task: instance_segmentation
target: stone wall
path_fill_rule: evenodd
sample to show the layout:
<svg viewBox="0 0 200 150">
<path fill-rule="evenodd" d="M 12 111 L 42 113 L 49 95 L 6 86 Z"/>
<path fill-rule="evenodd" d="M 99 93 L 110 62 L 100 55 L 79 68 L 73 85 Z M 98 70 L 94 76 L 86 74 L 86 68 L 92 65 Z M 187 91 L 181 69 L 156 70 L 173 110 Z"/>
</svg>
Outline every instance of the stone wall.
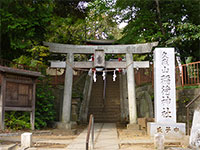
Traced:
<svg viewBox="0 0 200 150">
<path fill-rule="evenodd" d="M 150 103 L 153 98 L 154 92 L 154 90 L 151 84 L 147 85 L 145 85 L 137 87 L 136 90 L 137 108 L 138 117 L 152 117 L 152 114 L 154 117 L 154 110 L 152 105 L 154 105 L 152 100 L 152 104 Z M 193 88 L 189 89 L 177 89 L 176 92 L 177 110 L 177 122 L 187 123 L 186 122 L 186 109 L 185 107 L 192 99 L 200 94 L 200 88 Z M 190 121 L 192 121 L 192 115 L 193 117 L 194 110 L 196 107 L 196 106 L 200 105 L 200 97 L 197 101 L 190 106 Z"/>
<path fill-rule="evenodd" d="M 85 82 L 86 74 L 85 75 L 84 73 L 80 75 L 79 78 L 77 76 L 75 80 L 74 78 L 73 85 L 72 99 L 71 114 L 71 120 L 73 121 L 77 121 L 78 119 L 79 112 L 80 106 L 80 104 L 82 100 L 82 95 L 84 87 Z M 56 121 L 60 121 L 61 120 L 62 112 L 63 99 L 64 91 L 64 85 L 57 85 L 52 87 L 52 91 L 55 98 L 55 103 L 56 117 Z"/>
<path fill-rule="evenodd" d="M 200 88 L 193 88 L 191 89 L 180 89 L 176 90 L 176 94 L 177 106 L 177 121 L 180 122 L 186 122 L 186 110 L 185 106 L 194 98 L 200 94 Z M 199 106 L 200 104 L 200 98 L 196 100 L 197 101 L 193 103 L 190 107 L 190 121 L 192 121 L 192 115 L 193 117 L 194 110 L 198 104 Z"/>
<path fill-rule="evenodd" d="M 55 104 L 56 116 L 56 121 L 57 121 L 61 120 L 62 106 L 63 99 L 64 87 L 63 85 L 58 85 L 60 86 L 52 87 L 52 91 L 55 98 L 54 100 Z"/>
</svg>

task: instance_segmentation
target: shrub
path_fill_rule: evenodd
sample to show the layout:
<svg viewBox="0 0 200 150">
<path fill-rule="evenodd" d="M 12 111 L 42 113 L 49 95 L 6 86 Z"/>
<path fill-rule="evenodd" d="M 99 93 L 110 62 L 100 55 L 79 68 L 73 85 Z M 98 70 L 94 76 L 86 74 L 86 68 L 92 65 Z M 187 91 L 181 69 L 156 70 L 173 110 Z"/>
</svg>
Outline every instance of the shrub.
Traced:
<svg viewBox="0 0 200 150">
<path fill-rule="evenodd" d="M 48 81 L 44 81 L 44 80 L 45 79 L 40 79 L 43 80 L 43 81 L 38 84 L 36 90 L 36 104 L 35 121 L 35 127 L 38 129 L 43 128 L 49 126 L 50 126 L 55 119 L 55 114 L 54 101 L 54 97 L 51 90 L 51 86 L 48 83 Z"/>
<path fill-rule="evenodd" d="M 5 113 L 5 124 L 8 129 L 18 130 L 25 129 L 29 129 L 30 127 L 30 116 L 29 112 L 25 112 L 13 111 L 9 112 L 11 111 Z"/>
</svg>

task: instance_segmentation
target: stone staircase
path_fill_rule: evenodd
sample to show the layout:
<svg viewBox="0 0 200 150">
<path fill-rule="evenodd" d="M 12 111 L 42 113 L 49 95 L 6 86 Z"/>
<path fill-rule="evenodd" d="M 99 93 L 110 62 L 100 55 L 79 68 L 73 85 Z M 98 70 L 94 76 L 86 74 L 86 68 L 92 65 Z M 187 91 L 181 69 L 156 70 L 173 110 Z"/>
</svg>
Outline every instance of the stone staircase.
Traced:
<svg viewBox="0 0 200 150">
<path fill-rule="evenodd" d="M 89 106 L 89 110 L 88 115 L 91 114 L 95 115 L 94 116 L 95 122 L 109 123 L 114 122 L 119 122 L 120 120 L 120 97 L 119 80 L 118 75 L 115 82 L 113 82 L 112 78 L 112 73 L 107 73 L 106 78 L 106 98 L 104 102 L 103 101 L 103 92 L 104 82 L 102 78 L 101 74 L 97 74 L 97 82 L 93 84 L 90 102 Z"/>
</svg>

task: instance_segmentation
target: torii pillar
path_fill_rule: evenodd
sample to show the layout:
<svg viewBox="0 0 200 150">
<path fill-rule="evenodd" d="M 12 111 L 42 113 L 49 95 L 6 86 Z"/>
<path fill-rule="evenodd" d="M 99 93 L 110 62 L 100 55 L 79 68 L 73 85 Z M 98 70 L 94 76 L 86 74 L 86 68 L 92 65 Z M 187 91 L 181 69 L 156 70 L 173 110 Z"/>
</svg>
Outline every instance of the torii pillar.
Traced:
<svg viewBox="0 0 200 150">
<path fill-rule="evenodd" d="M 66 63 L 66 70 L 65 74 L 64 91 L 63 101 L 62 114 L 62 122 L 59 122 L 58 125 L 59 128 L 70 129 L 71 129 L 70 118 L 71 120 L 71 105 L 72 91 L 73 75 L 73 69 L 71 65 L 70 67 L 70 63 L 72 66 L 74 61 L 74 57 L 73 53 L 69 53 L 67 54 Z"/>
<path fill-rule="evenodd" d="M 134 71 L 133 66 L 133 57 L 132 53 L 126 53 L 126 63 L 128 67 L 127 68 L 127 80 L 128 96 L 129 112 L 129 123 L 132 124 L 136 124 L 137 122 L 137 108 L 136 104 L 135 87 Z"/>
</svg>

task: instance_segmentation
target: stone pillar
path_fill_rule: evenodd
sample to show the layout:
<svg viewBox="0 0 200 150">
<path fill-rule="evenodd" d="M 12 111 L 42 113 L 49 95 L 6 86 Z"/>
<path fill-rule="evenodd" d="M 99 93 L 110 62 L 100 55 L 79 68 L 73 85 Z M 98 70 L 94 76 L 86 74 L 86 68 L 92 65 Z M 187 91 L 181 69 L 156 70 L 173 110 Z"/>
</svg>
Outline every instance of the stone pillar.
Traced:
<svg viewBox="0 0 200 150">
<path fill-rule="evenodd" d="M 69 129 L 70 127 L 71 108 L 72 89 L 73 77 L 73 69 L 72 67 L 74 59 L 73 53 L 69 53 L 67 56 L 67 59 L 65 76 L 64 93 L 63 101 L 62 116 L 62 123 L 65 123 L 61 126 L 64 128 L 65 128 Z"/>
<path fill-rule="evenodd" d="M 129 110 L 129 123 L 132 124 L 136 124 L 137 122 L 137 112 L 136 108 L 137 108 L 136 104 L 135 87 L 134 73 L 133 64 L 132 65 L 133 61 L 133 57 L 132 54 L 128 53 L 126 53 L 126 63 L 128 67 L 127 68 L 127 80 L 128 94 Z"/>
<path fill-rule="evenodd" d="M 185 133 L 185 124 L 183 123 L 176 123 L 176 97 L 175 92 L 176 94 L 175 87 L 175 59 L 174 48 L 156 48 L 154 51 L 154 93 L 155 123 L 148 123 L 148 133 L 152 136 L 157 133 L 161 133 L 164 134 L 165 138 L 182 138 Z"/>
<path fill-rule="evenodd" d="M 120 89 L 120 108 L 121 112 L 120 110 L 121 114 L 121 120 L 120 118 L 121 122 L 125 122 L 125 118 L 124 107 L 123 94 L 123 86 L 122 79 L 122 75 L 123 74 L 119 73 L 119 81 L 120 87 L 119 85 Z"/>
<path fill-rule="evenodd" d="M 122 89 L 123 99 L 123 103 L 124 109 L 123 107 L 124 111 L 124 118 L 126 122 L 130 119 L 128 118 L 129 112 L 128 108 L 127 110 L 128 106 L 128 99 L 127 84 L 127 74 L 125 73 L 126 74 L 122 74 Z"/>
</svg>

